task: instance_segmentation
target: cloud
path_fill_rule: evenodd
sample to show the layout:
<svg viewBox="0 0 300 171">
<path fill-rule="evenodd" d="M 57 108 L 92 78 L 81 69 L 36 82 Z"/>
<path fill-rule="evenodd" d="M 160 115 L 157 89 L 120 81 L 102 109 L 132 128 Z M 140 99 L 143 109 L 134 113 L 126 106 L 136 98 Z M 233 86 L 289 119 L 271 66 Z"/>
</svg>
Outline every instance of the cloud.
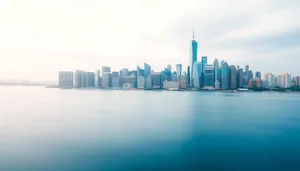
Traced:
<svg viewBox="0 0 300 171">
<path fill-rule="evenodd" d="M 144 62 L 151 64 L 155 70 L 159 70 L 169 64 L 183 63 L 185 69 L 189 62 L 190 41 L 192 37 L 192 29 L 195 28 L 196 39 L 199 43 L 199 54 L 208 56 L 211 63 L 215 57 L 226 60 L 231 64 L 240 65 L 250 64 L 254 70 L 277 72 L 289 72 L 295 75 L 300 75 L 300 71 L 297 68 L 299 49 L 300 24 L 297 20 L 300 16 L 299 8 L 300 2 L 296 0 L 283 1 L 279 0 L 242 1 L 236 0 L 223 1 L 219 0 L 204 1 L 194 0 L 162 0 L 158 1 L 150 0 L 104 0 L 100 1 L 90 0 L 63 0 L 43 1 L 27 0 L 29 1 L 3 0 L 0 4 L 0 20 L 1 24 L 0 31 L 0 78 L 23 78 L 33 80 L 56 80 L 58 70 L 70 70 L 81 69 L 93 71 L 103 65 L 108 65 L 117 70 L 126 67 L 132 69 Z M 263 65 L 266 61 L 269 65 Z"/>
</svg>

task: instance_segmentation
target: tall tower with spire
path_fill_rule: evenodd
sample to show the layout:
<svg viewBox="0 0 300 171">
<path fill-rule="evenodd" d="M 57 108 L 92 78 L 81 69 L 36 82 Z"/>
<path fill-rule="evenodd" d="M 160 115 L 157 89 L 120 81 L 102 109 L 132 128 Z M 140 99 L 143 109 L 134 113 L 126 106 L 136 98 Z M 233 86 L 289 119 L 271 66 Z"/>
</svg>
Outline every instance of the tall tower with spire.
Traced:
<svg viewBox="0 0 300 171">
<path fill-rule="evenodd" d="M 191 44 L 191 56 L 190 71 L 190 79 L 191 83 L 193 83 L 194 69 L 194 64 L 197 60 L 198 43 L 195 39 L 194 28 L 193 29 L 193 34 Z"/>
</svg>

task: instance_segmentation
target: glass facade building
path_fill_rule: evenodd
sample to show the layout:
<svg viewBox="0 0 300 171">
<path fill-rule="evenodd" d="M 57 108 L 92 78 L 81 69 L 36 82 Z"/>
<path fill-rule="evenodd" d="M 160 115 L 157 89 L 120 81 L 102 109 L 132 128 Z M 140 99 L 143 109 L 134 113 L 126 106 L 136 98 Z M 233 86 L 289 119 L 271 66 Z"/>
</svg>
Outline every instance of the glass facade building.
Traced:
<svg viewBox="0 0 300 171">
<path fill-rule="evenodd" d="M 208 88 L 212 88 L 214 85 L 214 67 L 211 65 L 206 65 L 204 71 L 204 84 L 203 82 L 204 87 Z"/>
<path fill-rule="evenodd" d="M 225 90 L 229 89 L 229 67 L 227 63 L 228 62 L 223 61 L 221 65 L 221 88 Z"/>
<path fill-rule="evenodd" d="M 193 33 L 193 40 L 191 42 L 191 57 L 190 72 L 190 81 L 193 82 L 194 64 L 197 60 L 198 44 L 198 43 L 194 38 L 194 31 Z"/>
<path fill-rule="evenodd" d="M 144 63 L 144 76 L 147 77 L 149 77 L 147 76 L 151 74 L 151 66 L 146 63 Z"/>
</svg>

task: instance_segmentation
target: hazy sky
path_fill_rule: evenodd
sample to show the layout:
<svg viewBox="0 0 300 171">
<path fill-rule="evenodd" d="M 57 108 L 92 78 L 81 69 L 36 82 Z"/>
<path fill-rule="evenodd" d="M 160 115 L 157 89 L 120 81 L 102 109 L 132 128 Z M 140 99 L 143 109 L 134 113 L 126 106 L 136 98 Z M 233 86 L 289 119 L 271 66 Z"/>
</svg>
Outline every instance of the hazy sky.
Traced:
<svg viewBox="0 0 300 171">
<path fill-rule="evenodd" d="M 0 0 L 0 79 L 27 79 L 37 81 L 57 81 L 58 70 L 72 70 L 79 69 L 89 71 L 94 71 L 104 65 L 111 66 L 114 71 L 124 68 L 134 69 L 145 62 L 149 63 L 157 71 L 170 64 L 175 68 L 175 63 L 181 63 L 186 67 L 190 60 L 190 45 L 193 27 L 195 28 L 195 37 L 199 44 L 199 56 L 208 56 L 209 64 L 216 58 L 227 61 L 231 65 L 241 65 L 250 64 L 250 68 L 254 71 L 271 72 L 278 74 L 282 72 L 288 72 L 294 75 L 300 75 L 300 21 L 300 0 L 294 0 L 204 0 L 87 0 Z"/>
</svg>

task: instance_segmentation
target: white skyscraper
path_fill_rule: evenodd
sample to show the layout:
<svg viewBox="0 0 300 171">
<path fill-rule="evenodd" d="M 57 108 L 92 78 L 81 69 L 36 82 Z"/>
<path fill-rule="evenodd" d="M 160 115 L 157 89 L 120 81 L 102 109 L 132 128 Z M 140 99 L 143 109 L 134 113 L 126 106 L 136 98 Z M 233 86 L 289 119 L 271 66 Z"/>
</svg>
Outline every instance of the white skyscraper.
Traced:
<svg viewBox="0 0 300 171">
<path fill-rule="evenodd" d="M 182 71 L 182 65 L 181 64 L 177 64 L 176 66 L 176 70 L 178 81 L 181 77 Z"/>
<path fill-rule="evenodd" d="M 110 73 L 111 71 L 110 67 L 106 66 L 102 66 L 102 78 L 105 72 L 106 73 Z"/>
<path fill-rule="evenodd" d="M 283 88 L 287 88 L 291 87 L 291 75 L 287 73 L 283 73 L 283 74 L 277 76 L 277 86 Z"/>
<path fill-rule="evenodd" d="M 220 81 L 219 80 L 219 63 L 218 59 L 214 59 L 213 65 L 214 73 L 214 82 Z"/>
<path fill-rule="evenodd" d="M 171 72 L 172 72 L 172 68 L 170 64 L 167 66 L 167 69 Z"/>
<path fill-rule="evenodd" d="M 193 79 L 194 77 L 193 82 L 193 87 L 196 88 L 200 89 L 201 87 L 201 83 L 202 67 L 202 63 L 200 62 L 195 62 L 194 65 L 193 69 L 194 68 L 192 75 L 193 73 Z"/>
<path fill-rule="evenodd" d="M 265 81 L 267 81 L 267 86 L 270 88 L 272 88 L 276 86 L 275 81 L 275 75 L 271 73 L 266 73 L 264 76 Z"/>
<path fill-rule="evenodd" d="M 73 72 L 71 71 L 60 71 L 59 74 L 59 87 L 73 87 Z"/>
<path fill-rule="evenodd" d="M 99 88 L 103 85 L 101 85 L 101 81 L 100 70 L 97 70 L 95 73 L 95 87 Z"/>
<path fill-rule="evenodd" d="M 75 73 L 75 79 L 74 77 L 75 81 L 75 88 L 81 88 L 85 87 L 85 72 L 83 71 L 76 70 Z"/>
</svg>

